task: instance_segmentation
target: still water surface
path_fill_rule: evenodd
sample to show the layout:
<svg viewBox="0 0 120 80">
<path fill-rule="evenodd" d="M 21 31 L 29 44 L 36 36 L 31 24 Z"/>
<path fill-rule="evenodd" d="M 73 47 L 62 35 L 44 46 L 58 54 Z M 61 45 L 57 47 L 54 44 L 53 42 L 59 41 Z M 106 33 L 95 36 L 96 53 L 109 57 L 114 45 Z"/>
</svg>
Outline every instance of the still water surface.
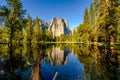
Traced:
<svg viewBox="0 0 120 80">
<path fill-rule="evenodd" d="M 120 58 L 119 53 L 120 55 L 119 46 L 120 45 L 114 46 L 96 46 L 92 45 L 74 44 L 31 44 L 27 44 L 21 45 L 15 44 L 11 47 L 7 47 L 9 46 L 5 44 L 0 44 L 0 80 L 120 80 Z"/>
</svg>

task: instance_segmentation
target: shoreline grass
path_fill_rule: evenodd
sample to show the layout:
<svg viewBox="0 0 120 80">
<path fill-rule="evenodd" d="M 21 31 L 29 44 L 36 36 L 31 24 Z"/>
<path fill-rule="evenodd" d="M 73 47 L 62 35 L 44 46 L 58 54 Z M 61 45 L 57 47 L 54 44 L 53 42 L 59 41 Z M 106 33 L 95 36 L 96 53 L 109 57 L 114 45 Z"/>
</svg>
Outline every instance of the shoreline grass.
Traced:
<svg viewBox="0 0 120 80">
<path fill-rule="evenodd" d="M 35 41 L 33 42 L 30 43 L 35 43 L 46 44 L 46 43 L 51 44 L 93 44 L 97 45 L 97 44 L 99 45 L 110 44 L 108 43 L 95 42 L 78 42 L 66 41 L 57 41 L 59 42 L 51 41 L 38 41 L 40 42 Z M 31 42 L 13 42 L 13 44 L 16 43 L 28 43 L 28 44 Z M 9 42 L 0 42 L 0 44 L 9 44 Z M 115 43 L 115 45 L 119 45 L 120 43 L 116 42 L 118 43 Z"/>
</svg>

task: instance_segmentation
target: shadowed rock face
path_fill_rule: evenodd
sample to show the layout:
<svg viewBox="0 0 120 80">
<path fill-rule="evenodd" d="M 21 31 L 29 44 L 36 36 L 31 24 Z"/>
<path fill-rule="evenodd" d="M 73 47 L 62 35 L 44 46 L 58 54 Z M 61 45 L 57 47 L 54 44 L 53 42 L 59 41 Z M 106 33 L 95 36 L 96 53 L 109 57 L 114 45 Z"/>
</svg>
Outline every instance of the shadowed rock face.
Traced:
<svg viewBox="0 0 120 80">
<path fill-rule="evenodd" d="M 42 30 L 48 29 L 49 24 L 46 22 L 40 19 L 39 18 L 39 23 Z"/>
<path fill-rule="evenodd" d="M 51 31 L 52 31 L 53 35 L 53 37 L 58 36 L 60 36 L 62 34 L 71 34 L 71 32 L 69 28 L 69 26 L 67 20 L 61 18 L 55 19 L 57 18 L 53 18 L 50 23 L 48 30 Z"/>
<path fill-rule="evenodd" d="M 39 19 L 40 28 L 41 30 L 45 30 L 46 29 L 47 30 L 49 25 L 46 21 Z M 32 25 L 34 28 L 35 24 L 35 20 L 32 20 Z"/>
</svg>

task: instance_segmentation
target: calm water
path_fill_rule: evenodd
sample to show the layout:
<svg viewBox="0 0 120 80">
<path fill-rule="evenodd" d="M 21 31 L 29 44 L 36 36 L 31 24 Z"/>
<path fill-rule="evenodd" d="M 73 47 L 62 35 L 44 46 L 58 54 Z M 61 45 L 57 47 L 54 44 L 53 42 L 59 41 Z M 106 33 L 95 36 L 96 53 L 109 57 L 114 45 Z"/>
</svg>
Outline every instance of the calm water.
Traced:
<svg viewBox="0 0 120 80">
<path fill-rule="evenodd" d="M 112 47 L 114 46 L 95 46 L 91 45 L 75 44 L 27 44 L 21 45 L 15 44 L 11 47 L 7 47 L 9 46 L 5 44 L 0 44 L 0 80 L 120 80 L 120 47 L 119 45 Z"/>
</svg>

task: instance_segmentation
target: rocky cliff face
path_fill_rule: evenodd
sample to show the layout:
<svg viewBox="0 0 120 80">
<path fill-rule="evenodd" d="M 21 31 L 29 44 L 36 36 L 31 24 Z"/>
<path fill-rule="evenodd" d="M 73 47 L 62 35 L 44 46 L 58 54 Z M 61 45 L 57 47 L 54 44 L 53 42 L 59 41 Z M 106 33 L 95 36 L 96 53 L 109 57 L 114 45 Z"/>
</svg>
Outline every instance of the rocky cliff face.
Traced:
<svg viewBox="0 0 120 80">
<path fill-rule="evenodd" d="M 48 23 L 43 20 L 39 19 L 39 22 L 41 30 L 43 30 L 48 29 L 49 25 Z M 35 26 L 35 20 L 32 21 L 32 26 Z"/>
<path fill-rule="evenodd" d="M 39 18 L 39 23 L 42 30 L 47 29 L 48 29 L 49 24 L 46 22 L 40 19 Z"/>
<path fill-rule="evenodd" d="M 71 30 L 69 29 L 69 25 L 67 20 L 61 18 L 55 19 L 57 18 L 53 18 L 50 23 L 49 25 L 47 22 L 46 22 L 40 19 L 39 18 L 40 27 L 43 31 L 45 29 L 52 32 L 53 33 L 53 37 L 60 36 L 62 34 L 71 34 Z M 4 25 L 5 19 L 1 17 L 0 18 L 0 26 L 3 26 Z M 35 20 L 32 20 L 32 26 L 36 25 L 35 24 Z"/>
<path fill-rule="evenodd" d="M 69 26 L 67 20 L 61 18 L 55 19 L 57 18 L 53 18 L 50 23 L 49 26 L 48 30 L 51 31 L 52 31 L 53 35 L 53 37 L 58 36 L 60 36 L 62 34 L 71 34 L 71 30 L 70 32 Z"/>
</svg>

